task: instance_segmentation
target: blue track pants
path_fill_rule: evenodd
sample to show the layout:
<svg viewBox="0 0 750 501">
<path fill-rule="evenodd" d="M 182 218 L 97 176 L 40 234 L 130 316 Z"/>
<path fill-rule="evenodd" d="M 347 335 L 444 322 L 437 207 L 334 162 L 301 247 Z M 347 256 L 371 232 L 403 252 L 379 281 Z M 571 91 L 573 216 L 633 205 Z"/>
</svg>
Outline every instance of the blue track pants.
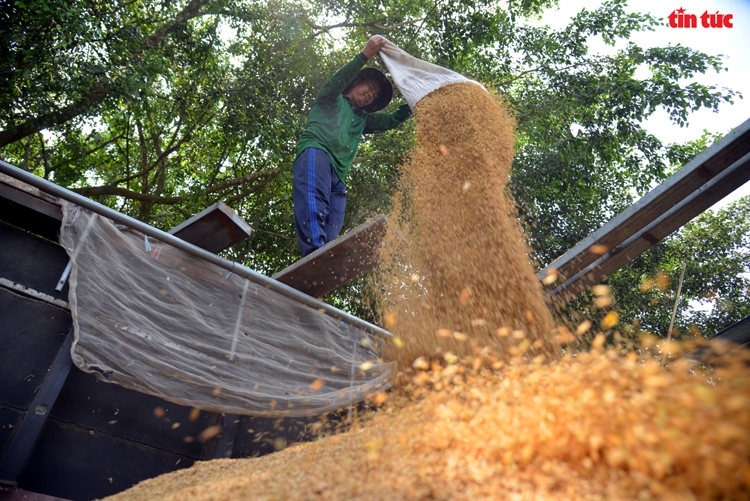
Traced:
<svg viewBox="0 0 750 501">
<path fill-rule="evenodd" d="M 315 148 L 307 148 L 296 159 L 293 166 L 293 196 L 296 234 L 304 257 L 336 238 L 342 227 L 346 202 L 346 188 L 334 170 L 328 154 L 323 150 Z"/>
</svg>

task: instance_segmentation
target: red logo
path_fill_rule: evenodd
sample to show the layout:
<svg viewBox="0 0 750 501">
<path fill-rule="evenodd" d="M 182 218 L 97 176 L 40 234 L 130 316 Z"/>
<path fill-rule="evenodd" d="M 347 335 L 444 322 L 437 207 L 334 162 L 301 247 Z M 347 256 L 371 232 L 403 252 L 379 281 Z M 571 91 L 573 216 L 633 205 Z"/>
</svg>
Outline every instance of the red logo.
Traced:
<svg viewBox="0 0 750 501">
<path fill-rule="evenodd" d="M 715 14 L 710 14 L 706 10 L 700 17 L 701 26 L 704 28 L 733 28 L 733 14 L 720 14 L 718 10 Z M 673 28 L 698 28 L 698 17 L 694 14 L 686 14 L 684 8 L 674 10 L 668 17 L 669 21 L 669 26 Z"/>
</svg>

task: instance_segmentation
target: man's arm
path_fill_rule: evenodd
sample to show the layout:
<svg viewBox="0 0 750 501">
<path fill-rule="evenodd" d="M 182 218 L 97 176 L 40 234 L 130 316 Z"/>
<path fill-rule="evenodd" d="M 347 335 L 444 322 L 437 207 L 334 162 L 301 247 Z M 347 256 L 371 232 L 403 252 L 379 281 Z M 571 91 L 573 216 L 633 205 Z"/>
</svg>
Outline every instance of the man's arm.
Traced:
<svg viewBox="0 0 750 501">
<path fill-rule="evenodd" d="M 367 116 L 367 121 L 363 133 L 369 133 L 387 131 L 397 127 L 411 116 L 411 110 L 408 104 L 404 104 L 395 111 L 391 113 L 373 114 Z"/>
<path fill-rule="evenodd" d="M 369 39 L 362 51 L 330 77 L 323 86 L 318 94 L 316 101 L 330 101 L 335 100 L 356 77 L 359 71 L 370 58 L 376 55 L 385 44 L 387 40 L 378 34 Z"/>
<path fill-rule="evenodd" d="M 334 101 L 355 78 L 368 59 L 361 51 L 350 61 L 342 67 L 327 80 L 320 90 L 315 102 L 326 101 Z"/>
</svg>

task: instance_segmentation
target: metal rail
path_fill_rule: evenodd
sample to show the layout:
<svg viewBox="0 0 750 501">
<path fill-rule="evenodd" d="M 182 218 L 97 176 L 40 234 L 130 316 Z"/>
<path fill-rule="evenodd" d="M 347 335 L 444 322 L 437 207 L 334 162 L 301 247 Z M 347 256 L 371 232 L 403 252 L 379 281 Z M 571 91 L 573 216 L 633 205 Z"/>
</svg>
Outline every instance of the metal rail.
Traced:
<svg viewBox="0 0 750 501">
<path fill-rule="evenodd" d="M 616 216 L 538 273 L 537 278 L 542 281 L 553 269 L 559 274 L 558 282 L 545 286 L 546 300 L 558 295 L 564 300 L 571 299 L 625 265 L 718 201 L 750 180 L 750 120 L 747 120 L 694 158 L 678 171 L 648 193 L 630 207 Z M 594 252 L 594 246 L 602 247 L 606 252 Z"/>
<path fill-rule="evenodd" d="M 360 329 L 383 336 L 392 337 L 391 333 L 381 328 L 338 309 L 242 265 L 226 259 L 207 251 L 165 232 L 112 209 L 5 162 L 0 159 L 0 171 L 56 197 L 66 200 L 156 239 L 225 269 L 296 301 Z"/>
</svg>

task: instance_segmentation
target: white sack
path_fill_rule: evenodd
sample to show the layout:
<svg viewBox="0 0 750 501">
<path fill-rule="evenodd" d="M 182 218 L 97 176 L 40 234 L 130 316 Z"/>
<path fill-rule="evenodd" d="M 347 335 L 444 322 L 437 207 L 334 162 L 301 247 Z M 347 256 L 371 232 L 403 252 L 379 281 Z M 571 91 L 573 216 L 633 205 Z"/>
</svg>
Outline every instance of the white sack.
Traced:
<svg viewBox="0 0 750 501">
<path fill-rule="evenodd" d="M 379 54 L 389 71 L 393 80 L 412 110 L 421 99 L 433 91 L 446 85 L 460 83 L 471 83 L 480 84 L 453 71 L 431 63 L 426 62 L 410 55 L 388 40 L 384 47 L 380 50 Z"/>
</svg>

